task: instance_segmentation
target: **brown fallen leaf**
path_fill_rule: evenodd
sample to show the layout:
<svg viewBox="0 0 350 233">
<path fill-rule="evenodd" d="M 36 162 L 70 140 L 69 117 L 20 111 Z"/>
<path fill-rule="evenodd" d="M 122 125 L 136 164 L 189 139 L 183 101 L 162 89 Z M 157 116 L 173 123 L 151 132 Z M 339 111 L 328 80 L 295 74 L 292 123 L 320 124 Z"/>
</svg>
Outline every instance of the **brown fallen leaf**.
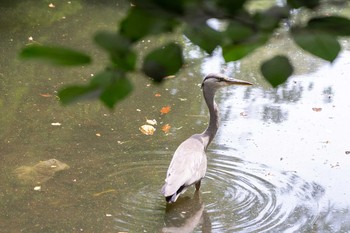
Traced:
<svg viewBox="0 0 350 233">
<path fill-rule="evenodd" d="M 151 125 L 142 125 L 139 129 L 143 134 L 148 135 L 153 135 L 156 129 Z"/>
<path fill-rule="evenodd" d="M 39 95 L 46 98 L 51 97 L 52 97 L 52 95 L 47 93 L 40 93 Z"/>
<path fill-rule="evenodd" d="M 169 133 L 169 131 L 171 127 L 169 124 L 166 124 L 162 126 L 162 131 L 165 133 Z"/>
<path fill-rule="evenodd" d="M 315 107 L 311 109 L 314 110 L 312 111 L 318 112 L 322 111 L 322 108 L 317 108 Z"/>
<path fill-rule="evenodd" d="M 166 114 L 170 112 L 171 108 L 170 106 L 166 106 L 162 107 L 162 109 L 160 111 L 161 114 Z"/>
</svg>

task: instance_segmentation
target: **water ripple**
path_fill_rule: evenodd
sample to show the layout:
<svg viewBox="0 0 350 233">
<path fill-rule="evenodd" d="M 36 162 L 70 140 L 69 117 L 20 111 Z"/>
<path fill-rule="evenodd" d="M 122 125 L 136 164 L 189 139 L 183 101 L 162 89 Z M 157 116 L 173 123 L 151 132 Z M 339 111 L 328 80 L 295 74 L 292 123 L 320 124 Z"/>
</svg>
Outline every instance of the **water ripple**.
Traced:
<svg viewBox="0 0 350 233">
<path fill-rule="evenodd" d="M 122 193 L 116 202 L 115 221 L 115 228 L 122 231 L 141 232 L 263 232 L 289 232 L 310 230 L 319 212 L 319 202 L 324 192 L 323 188 L 315 183 L 305 181 L 292 172 L 281 172 L 265 166 L 246 162 L 231 156 L 220 155 L 216 153 L 209 153 L 208 170 L 198 197 L 192 197 L 194 189 L 190 189 L 173 204 L 167 206 L 159 191 L 161 187 L 168 164 L 168 160 L 147 160 L 135 163 L 124 164 L 118 167 L 118 172 L 110 175 L 113 179 L 120 180 Z"/>
</svg>

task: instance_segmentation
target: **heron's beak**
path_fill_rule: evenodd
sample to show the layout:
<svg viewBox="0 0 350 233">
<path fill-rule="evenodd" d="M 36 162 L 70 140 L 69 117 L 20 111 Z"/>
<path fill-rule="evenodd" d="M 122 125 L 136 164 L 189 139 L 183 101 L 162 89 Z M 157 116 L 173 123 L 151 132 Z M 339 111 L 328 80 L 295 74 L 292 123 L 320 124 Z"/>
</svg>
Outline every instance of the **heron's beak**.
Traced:
<svg viewBox="0 0 350 233">
<path fill-rule="evenodd" d="M 240 85 L 249 86 L 254 84 L 243 80 L 236 79 L 230 78 L 228 79 L 226 79 L 227 84 L 230 85 Z"/>
</svg>

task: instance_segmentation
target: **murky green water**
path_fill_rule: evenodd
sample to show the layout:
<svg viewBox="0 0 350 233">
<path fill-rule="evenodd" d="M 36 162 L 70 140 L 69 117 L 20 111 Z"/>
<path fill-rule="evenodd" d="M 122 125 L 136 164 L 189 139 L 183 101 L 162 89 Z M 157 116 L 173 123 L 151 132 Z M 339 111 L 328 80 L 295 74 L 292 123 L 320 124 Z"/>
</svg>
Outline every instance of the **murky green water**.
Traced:
<svg viewBox="0 0 350 233">
<path fill-rule="evenodd" d="M 112 112 L 97 102 L 84 102 L 63 108 L 56 99 L 56 91 L 64 85 L 85 82 L 102 67 L 105 56 L 91 41 L 91 35 L 97 30 L 113 29 L 128 6 L 124 1 L 84 1 L 57 2 L 53 8 L 41 3 L 14 1 L 1 6 L 0 73 L 0 232 L 238 232 L 350 232 L 350 154 L 349 132 L 350 104 L 348 98 L 350 53 L 347 40 L 342 41 L 345 52 L 331 65 L 302 53 L 283 35 L 276 36 L 273 42 L 240 62 L 225 64 L 218 53 L 211 58 L 207 58 L 190 44 L 186 44 L 188 66 L 175 78 L 160 86 L 155 86 L 142 76 L 131 77 L 135 86 L 135 92 Z M 223 72 L 234 77 L 254 82 L 255 86 L 251 88 L 234 87 L 219 91 L 217 98 L 221 111 L 222 125 L 208 152 L 208 171 L 200 192 L 195 194 L 192 188 L 173 205 L 167 207 L 160 191 L 170 159 L 177 146 L 190 135 L 204 130 L 208 119 L 206 108 L 199 85 L 207 72 Z M 32 40 L 42 43 L 56 43 L 82 49 L 102 58 L 92 66 L 70 69 L 61 69 L 37 63 L 23 63 L 17 59 L 18 50 Z M 295 76 L 285 85 L 275 90 L 269 88 L 258 73 L 258 62 L 276 53 L 287 53 L 297 68 Z M 15 169 L 24 165 L 31 166 L 53 157 L 69 165 L 70 169 L 59 172 L 40 186 L 41 190 L 33 190 L 38 184 L 24 184 L 16 180 Z M 146 119 L 156 119 L 158 123 L 154 136 L 144 136 L 138 128 L 146 123 Z M 146 39 L 138 48 L 142 54 L 166 38 Z M 163 115 L 158 111 L 165 106 L 171 106 L 171 112 Z M 161 129 L 166 123 L 172 127 L 166 135 Z M 350 9 L 344 9 L 339 12 L 345 15 Z M 180 34 L 176 40 L 185 43 Z"/>
</svg>

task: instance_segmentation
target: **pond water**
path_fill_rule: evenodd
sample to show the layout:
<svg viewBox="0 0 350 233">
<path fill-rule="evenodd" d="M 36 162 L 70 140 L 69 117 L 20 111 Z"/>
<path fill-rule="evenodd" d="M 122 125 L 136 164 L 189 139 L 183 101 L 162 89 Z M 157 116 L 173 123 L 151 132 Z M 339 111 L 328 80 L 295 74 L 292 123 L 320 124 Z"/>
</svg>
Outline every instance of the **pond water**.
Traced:
<svg viewBox="0 0 350 233">
<path fill-rule="evenodd" d="M 57 90 L 65 85 L 85 82 L 103 67 L 106 57 L 92 42 L 92 34 L 98 30 L 113 30 L 129 5 L 124 1 L 70 1 L 53 3 L 55 7 L 49 7 L 50 2 L 9 1 L 0 5 L 1 34 L 0 77 L 0 209 L 0 232 L 350 232 L 350 157 L 349 124 L 350 114 L 349 89 L 350 53 L 348 40 L 342 40 L 344 51 L 333 64 L 321 61 L 297 49 L 286 35 L 280 33 L 266 46 L 240 62 L 225 64 L 218 50 L 209 58 L 179 35 L 176 40 L 184 44 L 188 65 L 177 76 L 161 85 L 155 85 L 141 75 L 131 77 L 136 90 L 111 112 L 99 102 L 83 102 L 64 107 L 56 99 Z M 255 83 L 253 87 L 231 87 L 219 91 L 216 98 L 221 112 L 221 126 L 216 137 L 208 150 L 208 170 L 199 194 L 191 188 L 174 204 L 167 206 L 160 192 L 171 157 L 178 145 L 189 136 L 204 130 L 208 120 L 208 113 L 199 87 L 204 75 L 210 72 L 219 72 Z M 17 56 L 19 49 L 32 41 L 49 44 L 59 44 L 89 52 L 96 58 L 92 66 L 64 69 L 40 63 L 18 61 Z M 295 75 L 284 85 L 272 90 L 262 79 L 257 67 L 262 60 L 279 53 L 288 54 L 296 68 Z M 53 158 L 67 164 L 69 168 L 56 173 L 40 184 L 20 182 L 16 176 L 16 168 L 23 166 L 31 166 Z M 137 49 L 143 54 L 169 38 L 161 36 L 144 40 Z M 139 127 L 146 123 L 146 119 L 154 119 L 158 122 L 154 136 L 146 136 L 139 131 Z M 325 9 L 345 14 L 350 11 L 350 7 L 341 9 Z M 170 105 L 171 111 L 167 114 L 160 114 L 160 108 Z M 167 123 L 172 128 L 165 134 L 161 129 Z M 269 4 L 273 1 L 258 1 Z"/>
</svg>

